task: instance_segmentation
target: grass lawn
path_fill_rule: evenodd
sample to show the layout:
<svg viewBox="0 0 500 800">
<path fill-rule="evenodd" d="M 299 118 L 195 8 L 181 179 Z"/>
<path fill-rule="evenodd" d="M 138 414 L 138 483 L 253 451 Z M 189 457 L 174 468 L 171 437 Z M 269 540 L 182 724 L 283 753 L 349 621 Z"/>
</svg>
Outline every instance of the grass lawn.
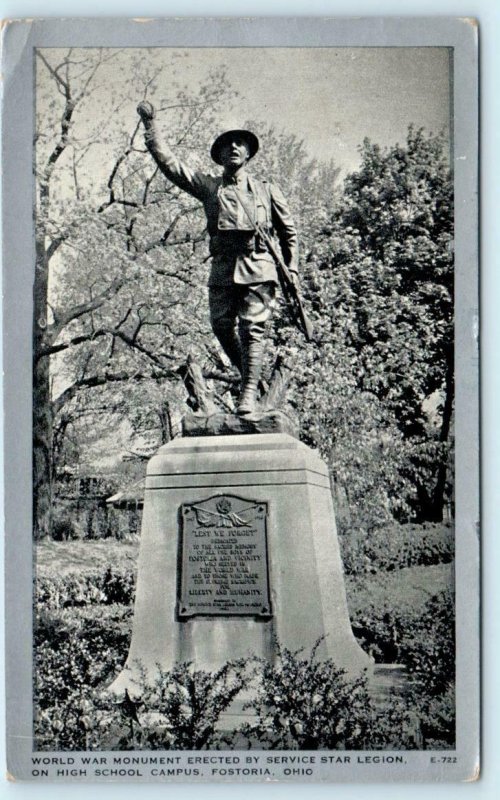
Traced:
<svg viewBox="0 0 500 800">
<path fill-rule="evenodd" d="M 45 540 L 37 544 L 35 549 L 36 569 L 38 577 L 49 577 L 64 576 L 68 574 L 86 574 L 104 571 L 110 565 L 117 569 L 121 569 L 127 567 L 134 568 L 137 561 L 140 540 L 123 542 L 113 539 L 96 541 L 85 540 L 61 542 Z"/>
<path fill-rule="evenodd" d="M 346 576 L 346 587 L 349 609 L 353 616 L 366 605 L 367 597 L 373 606 L 384 607 L 389 599 L 393 602 L 400 598 L 401 605 L 408 607 L 417 607 L 433 596 L 454 586 L 454 562 L 435 565 L 410 567 L 388 572 L 379 572 L 375 574 L 350 576 Z"/>
<path fill-rule="evenodd" d="M 454 582 L 454 563 L 428 566 L 416 566 L 388 572 L 380 571 L 375 574 L 363 574 L 345 577 L 349 608 L 352 616 L 363 610 L 369 604 L 380 608 L 398 601 L 406 607 L 417 607 L 425 603 L 428 598 L 443 590 L 451 588 Z M 36 549 L 37 575 L 41 577 L 59 577 L 71 574 L 76 575 L 100 574 L 110 566 L 115 570 L 135 569 L 139 550 L 139 542 L 121 542 L 113 539 L 97 541 L 88 540 L 64 542 L 44 541 L 37 544 Z"/>
</svg>

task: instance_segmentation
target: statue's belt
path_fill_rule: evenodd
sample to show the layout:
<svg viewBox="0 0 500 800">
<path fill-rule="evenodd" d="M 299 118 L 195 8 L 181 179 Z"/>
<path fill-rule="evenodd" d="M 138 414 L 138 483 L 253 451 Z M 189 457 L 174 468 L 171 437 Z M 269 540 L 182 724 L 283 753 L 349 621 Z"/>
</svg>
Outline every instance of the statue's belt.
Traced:
<svg viewBox="0 0 500 800">
<path fill-rule="evenodd" d="M 254 253 L 268 253 L 269 251 L 259 236 L 253 233 L 237 231 L 228 232 L 222 233 L 218 233 L 211 238 L 210 243 L 210 251 L 212 255 L 221 255 L 242 256 L 251 255 Z"/>
</svg>

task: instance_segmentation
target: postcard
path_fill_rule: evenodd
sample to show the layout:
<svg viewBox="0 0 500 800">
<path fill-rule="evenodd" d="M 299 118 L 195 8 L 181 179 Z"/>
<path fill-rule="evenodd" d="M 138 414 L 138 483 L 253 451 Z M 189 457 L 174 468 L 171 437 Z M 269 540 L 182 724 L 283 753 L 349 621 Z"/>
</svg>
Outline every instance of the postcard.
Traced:
<svg viewBox="0 0 500 800">
<path fill-rule="evenodd" d="M 478 123 L 477 23 L 472 19 L 433 18 L 291 18 L 76 19 L 8 21 L 3 28 L 3 241 L 4 287 L 7 749 L 9 777 L 17 781 L 284 781 L 295 782 L 472 781 L 479 775 Z"/>
</svg>

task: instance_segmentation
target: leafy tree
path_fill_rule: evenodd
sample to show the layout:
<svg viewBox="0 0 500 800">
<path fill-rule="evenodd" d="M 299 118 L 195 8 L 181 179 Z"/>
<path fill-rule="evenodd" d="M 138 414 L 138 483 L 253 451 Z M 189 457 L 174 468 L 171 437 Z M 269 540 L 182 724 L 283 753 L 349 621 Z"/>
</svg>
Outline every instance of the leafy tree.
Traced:
<svg viewBox="0 0 500 800">
<path fill-rule="evenodd" d="M 74 421 L 72 402 L 82 389 L 141 381 L 153 383 L 175 378 L 181 350 L 198 349 L 206 330 L 200 287 L 203 283 L 198 248 L 204 254 L 204 221 L 197 205 L 165 181 L 145 154 L 135 109 L 138 99 L 154 95 L 165 72 L 172 99 L 163 104 L 172 121 L 170 134 L 181 150 L 206 141 L 219 103 L 231 98 L 222 73 L 214 74 L 191 95 L 174 83 L 175 65 L 162 63 L 155 51 L 141 51 L 131 62 L 121 51 L 71 50 L 67 52 L 40 50 L 38 54 L 37 183 L 37 221 L 34 320 L 34 514 L 36 535 L 47 535 L 50 526 L 55 460 Z M 134 67 L 133 78 L 122 71 Z"/>
<path fill-rule="evenodd" d="M 391 518 L 439 521 L 442 517 L 449 472 L 453 401 L 453 201 L 451 177 L 442 136 L 428 136 L 410 127 L 406 144 L 383 149 L 366 140 L 361 148 L 361 169 L 347 177 L 337 209 L 320 228 L 306 268 L 306 281 L 316 320 L 317 348 L 299 352 L 302 369 L 297 371 L 296 389 L 303 411 L 303 437 L 313 445 L 318 446 L 331 465 L 336 488 L 345 498 L 349 510 L 347 522 L 371 527 Z"/>
<path fill-rule="evenodd" d="M 417 496 L 414 510 L 420 519 L 439 521 L 442 515 L 453 405 L 453 186 L 443 136 L 425 136 L 423 131 L 410 128 L 405 148 L 395 146 L 385 154 L 365 141 L 363 153 L 363 167 L 358 176 L 353 176 L 347 191 L 348 205 L 343 222 L 357 231 L 362 250 L 370 257 L 370 264 L 364 263 L 355 279 L 358 299 L 357 340 L 365 373 L 361 377 L 361 387 L 375 394 L 392 412 L 409 448 L 409 465 L 405 473 L 414 484 Z"/>
</svg>

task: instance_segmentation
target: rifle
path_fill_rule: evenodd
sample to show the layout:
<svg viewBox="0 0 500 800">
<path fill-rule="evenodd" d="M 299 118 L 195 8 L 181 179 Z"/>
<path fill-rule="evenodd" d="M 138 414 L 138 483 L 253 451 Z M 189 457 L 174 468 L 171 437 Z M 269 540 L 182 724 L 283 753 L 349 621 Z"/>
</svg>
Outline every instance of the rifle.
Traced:
<svg viewBox="0 0 500 800">
<path fill-rule="evenodd" d="M 291 273 L 277 249 L 272 238 L 266 230 L 261 227 L 260 223 L 254 221 L 245 204 L 236 192 L 236 197 L 244 211 L 251 225 L 253 230 L 265 243 L 275 262 L 278 276 L 288 314 L 291 320 L 304 335 L 307 341 L 311 342 L 313 338 L 314 329 L 311 321 L 307 314 L 298 288 L 292 277 Z"/>
<path fill-rule="evenodd" d="M 259 223 L 255 223 L 255 230 L 265 243 L 275 262 L 277 269 L 277 273 L 288 313 L 291 320 L 305 336 L 308 342 L 312 341 L 314 329 L 311 321 L 304 307 L 302 298 L 290 271 L 279 253 L 271 236 L 261 227 Z"/>
</svg>

